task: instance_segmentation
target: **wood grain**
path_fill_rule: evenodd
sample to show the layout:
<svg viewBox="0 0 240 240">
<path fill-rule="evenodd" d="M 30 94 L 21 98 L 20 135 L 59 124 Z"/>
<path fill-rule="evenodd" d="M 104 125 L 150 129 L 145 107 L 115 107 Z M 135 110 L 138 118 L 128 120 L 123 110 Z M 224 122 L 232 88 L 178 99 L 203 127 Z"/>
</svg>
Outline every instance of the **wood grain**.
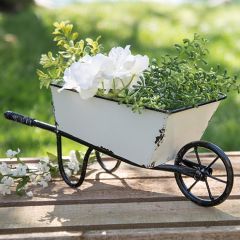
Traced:
<svg viewBox="0 0 240 240">
<path fill-rule="evenodd" d="M 217 226 L 226 225 L 227 221 L 229 225 L 240 225 L 240 200 L 229 200 L 220 205 L 212 208 L 207 208 L 199 207 L 189 201 L 177 202 L 173 201 L 169 202 L 160 202 L 121 203 L 99 204 L 83 204 L 61 205 L 32 206 L 20 207 L 0 208 L 0 215 L 5 217 L 0 219 L 0 232 L 11 233 L 21 231 L 27 232 L 31 231 L 65 230 L 73 230 L 116 229 L 140 228 L 173 227 L 183 227 L 206 226 L 210 225 Z"/>
<path fill-rule="evenodd" d="M 33 188 L 34 195 L 32 199 L 26 197 L 8 196 L 0 197 L 0 216 L 5 216 L 0 218 L 0 240 L 38 239 L 44 240 L 51 239 L 70 240 L 83 239 L 92 240 L 109 239 L 114 240 L 137 239 L 159 240 L 164 239 L 186 239 L 205 240 L 240 239 L 240 157 L 239 153 L 229 153 L 235 173 L 235 180 L 231 195 L 227 201 L 215 207 L 209 208 L 200 207 L 187 200 L 178 189 L 173 173 L 164 172 L 138 168 L 122 163 L 119 169 L 113 174 L 105 173 L 96 163 L 89 166 L 86 180 L 79 189 L 70 189 L 62 180 L 57 179 L 46 188 L 42 190 L 38 187 Z M 200 184 L 197 190 L 197 195 L 206 196 L 205 187 Z M 36 164 L 39 159 L 24 159 L 30 164 Z M 201 157 L 205 159 L 211 159 L 212 155 L 202 154 Z M 212 190 L 219 190 L 221 186 L 214 183 Z M 217 170 L 215 173 L 224 178 L 224 172 Z M 110 164 L 112 159 L 106 159 Z"/>
<path fill-rule="evenodd" d="M 76 231 L 41 232 L 18 234 L 6 234 L 0 235 L 0 240 L 27 240 L 31 239 L 46 240 L 104 240 L 124 240 L 128 239 L 137 240 L 177 240 L 181 239 L 188 240 L 234 240 L 239 239 L 240 235 L 240 226 L 210 226 L 208 227 L 195 227 L 167 228 L 129 229 L 125 229 L 117 230 L 119 229 L 109 230 L 98 230 Z"/>
</svg>

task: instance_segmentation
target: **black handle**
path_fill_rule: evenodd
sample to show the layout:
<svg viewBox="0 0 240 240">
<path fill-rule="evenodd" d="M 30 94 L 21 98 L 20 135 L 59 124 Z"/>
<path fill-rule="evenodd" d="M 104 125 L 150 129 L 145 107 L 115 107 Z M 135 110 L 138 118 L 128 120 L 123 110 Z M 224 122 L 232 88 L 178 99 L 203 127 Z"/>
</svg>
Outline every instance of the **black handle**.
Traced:
<svg viewBox="0 0 240 240">
<path fill-rule="evenodd" d="M 23 115 L 10 111 L 6 111 L 4 114 L 5 118 L 9 120 L 15 121 L 29 126 L 34 126 L 35 121 L 36 120 L 29 117 L 27 117 Z"/>
</svg>

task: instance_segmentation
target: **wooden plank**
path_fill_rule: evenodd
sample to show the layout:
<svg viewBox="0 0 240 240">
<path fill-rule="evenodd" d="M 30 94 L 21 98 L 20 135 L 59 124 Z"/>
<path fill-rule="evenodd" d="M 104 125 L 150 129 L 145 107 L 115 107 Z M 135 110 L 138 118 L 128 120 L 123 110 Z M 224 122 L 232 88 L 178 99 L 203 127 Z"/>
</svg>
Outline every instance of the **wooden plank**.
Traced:
<svg viewBox="0 0 240 240">
<path fill-rule="evenodd" d="M 55 181 L 48 187 L 44 189 L 40 187 L 34 187 L 33 190 L 34 196 L 32 199 L 27 197 L 11 196 L 7 195 L 0 198 L 0 207 L 11 206 L 18 206 L 58 204 L 90 203 L 128 202 L 159 201 L 182 201 L 186 200 L 177 185 L 174 178 L 170 178 L 166 178 L 142 179 L 141 178 L 131 179 L 125 179 L 125 180 L 116 178 L 114 179 L 86 180 L 79 189 L 73 189 L 69 187 L 62 181 Z M 240 177 L 235 177 L 234 184 L 230 199 L 240 199 Z M 196 186 L 197 193 L 201 196 L 207 196 L 206 186 L 202 183 L 198 183 Z M 213 193 L 220 189 L 219 185 L 213 185 L 211 189 Z"/>
<path fill-rule="evenodd" d="M 47 189 L 41 190 L 41 188 L 34 188 L 34 198 L 30 199 L 25 197 L 20 198 L 15 196 L 8 196 L 0 198 L 0 207 L 7 206 L 32 205 L 61 204 L 67 203 L 68 204 L 90 202 L 94 203 L 103 202 L 114 202 L 118 201 L 122 202 L 141 201 L 157 201 L 176 200 L 181 201 L 186 199 L 179 190 L 174 178 L 174 174 L 134 167 L 127 164 L 123 163 L 121 167 L 116 173 L 110 174 L 104 172 L 96 162 L 88 170 L 88 175 L 82 186 L 77 190 L 69 188 L 63 181 L 54 181 Z M 239 177 L 235 177 L 234 185 L 231 198 L 239 198 L 240 193 L 238 184 L 239 180 Z M 205 186 L 198 186 L 198 191 L 201 196 L 207 195 Z M 213 186 L 214 190 L 219 186 Z M 156 175 L 153 178 L 150 174 Z"/>
<path fill-rule="evenodd" d="M 212 208 L 207 208 L 199 207 L 189 202 L 160 202 L 124 203 L 98 204 L 93 205 L 89 204 L 59 205 L 35 206 L 4 208 L 0 208 L 0 215 L 5 217 L 0 219 L 0 234 L 24 232 L 32 232 L 79 230 L 125 229 L 148 228 L 171 227 L 190 227 L 232 225 L 240 225 L 240 200 L 230 200 Z"/>
<path fill-rule="evenodd" d="M 21 160 L 29 162 L 37 162 L 40 158 L 44 158 L 44 156 L 42 157 L 21 157 Z M 230 158 L 234 157 L 238 157 L 240 156 L 240 152 L 238 151 L 228 151 L 224 153 Z M 214 156 L 213 154 L 205 153 L 199 153 L 200 156 L 206 157 L 210 157 Z M 0 162 L 2 161 L 6 162 L 7 161 L 16 161 L 16 158 L 14 158 L 11 160 L 8 159 L 10 158 L 2 158 L 1 157 Z M 112 160 L 112 157 L 108 157 L 107 155 L 103 155 L 103 158 L 107 160 Z M 69 157 L 67 156 L 62 157 L 66 159 Z"/>
<path fill-rule="evenodd" d="M 207 227 L 192 227 L 170 228 L 134 229 L 109 230 L 105 231 L 88 231 L 82 235 L 82 239 L 87 240 L 107 240 L 105 239 L 112 240 L 124 240 L 128 239 L 139 240 L 177 240 L 181 239 L 188 240 L 226 240 L 226 239 L 230 240 L 234 240 L 239 239 L 240 235 L 240 226 L 226 226 L 228 227 L 220 226 L 222 227 L 214 226 L 209 226 Z"/>
<path fill-rule="evenodd" d="M 124 240 L 128 239 L 137 240 L 180 240 L 178 239 L 190 240 L 194 239 L 195 240 L 234 240 L 239 239 L 240 235 L 240 226 L 209 226 L 207 227 L 192 227 L 170 228 L 160 228 L 140 229 L 102 230 L 76 231 L 45 232 L 26 233 L 20 234 L 6 234 L 0 235 L 0 240 L 26 240 L 30 239 L 41 240 L 101 240 Z"/>
<path fill-rule="evenodd" d="M 82 238 L 84 234 L 84 233 L 80 231 L 81 232 L 72 232 L 64 231 L 61 231 L 57 232 L 40 232 L 30 233 L 6 234 L 0 234 L 0 240 L 30 240 L 28 239 L 35 240 L 79 240 L 84 238 Z"/>
<path fill-rule="evenodd" d="M 0 218 L 0 240 L 39 239 L 43 240 L 58 239 L 74 240 L 79 239 L 95 240 L 100 239 L 120 240 L 131 239 L 147 239 L 151 240 L 172 239 L 219 240 L 240 238 L 240 179 L 239 154 L 232 153 L 232 163 L 237 172 L 232 193 L 229 199 L 220 205 L 212 208 L 206 208 L 200 207 L 187 200 L 182 195 L 175 182 L 174 175 L 171 173 L 137 168 L 123 163 L 118 171 L 113 174 L 104 173 L 97 163 L 89 167 L 87 179 L 78 190 L 71 189 L 63 181 L 55 180 L 47 189 L 34 188 L 34 198 L 30 199 L 25 197 L 8 196 L 0 198 L 0 215 L 5 217 Z M 205 195 L 201 186 L 197 193 Z M 35 164 L 37 160 L 28 159 L 30 164 Z M 206 159 L 209 155 L 201 155 Z"/>
</svg>

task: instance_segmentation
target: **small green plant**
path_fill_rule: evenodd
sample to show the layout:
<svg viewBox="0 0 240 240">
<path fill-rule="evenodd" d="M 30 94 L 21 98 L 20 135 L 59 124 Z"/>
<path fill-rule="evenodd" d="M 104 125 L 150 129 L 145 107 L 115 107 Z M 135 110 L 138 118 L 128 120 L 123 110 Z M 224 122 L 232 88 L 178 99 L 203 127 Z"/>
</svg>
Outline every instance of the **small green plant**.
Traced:
<svg viewBox="0 0 240 240">
<path fill-rule="evenodd" d="M 175 45 L 176 54 L 171 56 L 169 55 L 162 56 L 159 61 L 153 59 L 148 70 L 146 70 L 137 85 L 134 86 L 134 91 L 130 94 L 127 90 L 123 97 L 123 101 L 133 105 L 133 110 L 138 111 L 146 106 L 157 109 L 163 109 L 172 110 L 189 106 L 195 106 L 199 104 L 213 100 L 217 100 L 222 95 L 226 95 L 231 91 L 237 90 L 239 92 L 240 88 L 237 82 L 237 76 L 232 76 L 228 75 L 226 70 L 221 70 L 219 66 L 215 68 L 209 67 L 206 58 L 209 52 L 206 46 L 207 40 L 195 34 L 193 40 L 184 39 L 182 45 L 176 44 Z"/>
<path fill-rule="evenodd" d="M 40 81 L 40 86 L 48 87 L 52 83 L 56 83 L 61 85 L 63 89 L 74 89 L 79 92 L 81 97 L 85 99 L 97 95 L 116 100 L 131 107 L 134 112 L 141 112 L 143 108 L 148 107 L 156 109 L 168 110 L 172 110 L 184 107 L 193 106 L 206 102 L 219 99 L 220 95 L 225 95 L 229 92 L 235 90 L 239 92 L 240 88 L 236 76 L 232 76 L 228 75 L 226 70 L 222 71 L 219 66 L 214 68 L 208 66 L 207 60 L 208 50 L 206 46 L 207 40 L 197 34 L 195 34 L 192 40 L 184 39 L 182 44 L 175 44 L 175 54 L 159 56 L 158 60 L 154 59 L 149 62 L 148 56 L 132 55 L 130 50 L 130 46 L 113 48 L 108 54 L 102 53 L 103 47 L 98 43 L 99 39 L 94 40 L 87 38 L 85 41 L 79 38 L 78 32 L 73 32 L 73 25 L 66 22 L 54 23 L 55 29 L 53 33 L 55 42 L 59 48 L 58 52 L 55 56 L 52 52 L 42 55 L 40 62 L 44 70 L 37 70 Z"/>
<path fill-rule="evenodd" d="M 75 62 L 79 61 L 81 58 L 87 54 L 91 55 L 95 55 L 100 51 L 102 47 L 98 43 L 100 36 L 95 41 L 89 38 L 85 40 L 79 39 L 79 35 L 77 32 L 73 32 L 73 25 L 67 22 L 68 21 L 64 21 L 59 23 L 58 22 L 54 23 L 55 30 L 52 34 L 54 35 L 53 41 L 56 42 L 58 49 L 58 53 L 54 55 L 51 51 L 41 56 L 40 63 L 43 69 L 42 70 L 38 69 L 37 72 L 40 82 L 40 87 L 49 87 L 50 83 L 54 82 L 61 84 L 63 81 L 64 71 Z"/>
</svg>

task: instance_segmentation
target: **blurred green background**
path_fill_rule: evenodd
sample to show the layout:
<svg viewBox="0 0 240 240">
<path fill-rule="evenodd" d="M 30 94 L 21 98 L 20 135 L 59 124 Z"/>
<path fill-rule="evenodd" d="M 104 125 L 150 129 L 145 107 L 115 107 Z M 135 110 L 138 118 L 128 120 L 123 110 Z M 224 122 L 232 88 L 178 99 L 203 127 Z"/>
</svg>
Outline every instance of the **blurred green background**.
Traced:
<svg viewBox="0 0 240 240">
<path fill-rule="evenodd" d="M 83 3 L 55 9 L 48 9 L 37 6 L 32 6 L 11 11 L 4 9 L 0 14 L 0 157 L 4 157 L 6 150 L 10 148 L 15 149 L 19 147 L 22 151 L 22 156 L 40 156 L 45 155 L 46 151 L 55 152 L 55 136 L 43 130 L 32 128 L 5 120 L 2 113 L 9 109 L 52 124 L 54 123 L 51 105 L 51 98 L 49 90 L 39 90 L 39 82 L 35 72 L 39 64 L 39 59 L 41 54 L 53 49 L 51 33 L 53 29 L 52 25 L 54 21 L 69 20 L 75 24 L 82 37 L 96 37 L 100 35 L 106 51 L 115 46 L 131 44 L 133 53 L 147 54 L 151 57 L 159 58 L 165 52 L 171 53 L 172 45 L 187 37 L 192 37 L 195 32 L 199 33 L 208 38 L 209 42 L 210 55 L 209 60 L 211 64 L 219 64 L 225 68 L 231 73 L 239 74 L 240 70 L 240 5 L 236 2 L 216 5 L 208 4 L 204 1 L 197 4 L 164 5 L 159 3 L 142 3 L 138 2 L 132 3 L 121 2 L 113 3 Z M 230 95 L 220 106 L 208 127 L 203 139 L 214 142 L 225 150 L 240 150 L 240 95 Z M 67 141 L 63 143 L 68 151 L 79 147 Z"/>
</svg>

